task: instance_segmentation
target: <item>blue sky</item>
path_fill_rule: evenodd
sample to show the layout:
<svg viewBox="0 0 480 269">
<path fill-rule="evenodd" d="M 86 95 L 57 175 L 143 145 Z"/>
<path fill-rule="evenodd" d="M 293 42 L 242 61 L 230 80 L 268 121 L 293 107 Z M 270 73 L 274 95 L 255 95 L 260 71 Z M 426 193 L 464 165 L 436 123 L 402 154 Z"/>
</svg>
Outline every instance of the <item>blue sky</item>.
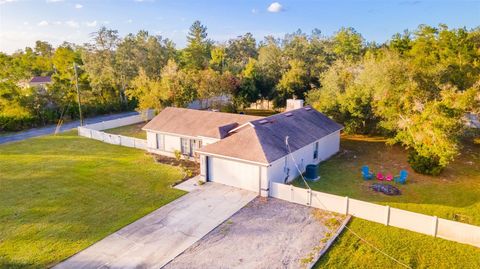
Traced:
<svg viewBox="0 0 480 269">
<path fill-rule="evenodd" d="M 391 37 L 394 33 L 401 32 L 405 29 L 414 29 L 420 24 L 437 25 L 444 22 L 450 27 L 463 27 L 472 28 L 480 25 L 480 0 L 461 1 L 405 0 L 396 1 L 390 0 L 379 1 L 277 0 L 270 1 L 234 0 L 174 0 L 170 1 L 160 0 L 35 0 L 0 0 L 0 51 L 11 52 L 26 46 L 33 46 L 36 39 L 45 40 L 57 45 L 65 41 L 81 44 L 91 39 L 91 33 L 103 25 L 116 30 L 122 35 L 144 29 L 153 34 L 158 34 L 171 39 L 181 48 L 185 45 L 188 28 L 194 20 L 198 19 L 208 27 L 209 37 L 217 41 L 223 41 L 250 31 L 259 41 L 266 35 L 282 36 L 300 28 L 306 33 L 317 27 L 326 35 L 330 35 L 343 26 L 352 26 L 369 41 L 383 42 Z"/>
</svg>

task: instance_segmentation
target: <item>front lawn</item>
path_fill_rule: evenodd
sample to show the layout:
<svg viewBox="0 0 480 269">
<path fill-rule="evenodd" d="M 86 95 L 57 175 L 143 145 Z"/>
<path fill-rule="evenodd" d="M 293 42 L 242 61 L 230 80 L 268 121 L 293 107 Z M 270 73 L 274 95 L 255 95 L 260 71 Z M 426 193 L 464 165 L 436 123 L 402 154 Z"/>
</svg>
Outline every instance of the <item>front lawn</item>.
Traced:
<svg viewBox="0 0 480 269">
<path fill-rule="evenodd" d="M 0 268 L 43 268 L 51 266 L 85 248 L 115 231 L 184 194 L 184 192 L 171 188 L 172 183 L 182 178 L 180 170 L 170 166 L 155 163 L 152 158 L 140 150 L 107 144 L 97 141 L 77 136 L 75 131 L 55 136 L 46 136 L 0 146 Z"/>
<path fill-rule="evenodd" d="M 343 136 L 341 142 L 341 152 L 319 166 L 320 180 L 314 183 L 309 183 L 312 189 L 381 204 L 387 204 L 394 207 L 454 220 L 480 225 L 480 144 L 466 143 L 461 155 L 438 177 L 425 176 L 412 172 L 406 161 L 406 152 L 399 146 L 386 146 L 383 139 L 358 136 Z M 348 226 L 369 242 L 413 268 L 480 268 L 480 249 L 475 247 L 433 237 L 356 218 Z M 318 263 L 316 268 L 403 268 L 360 240 L 349 231 L 345 229 L 338 240 Z M 406 185 L 397 185 L 402 192 L 400 196 L 388 196 L 374 192 L 368 187 L 377 180 L 363 181 L 360 171 L 362 165 L 368 165 L 374 171 L 398 173 L 399 169 L 407 169 L 409 173 Z M 298 180 L 293 184 L 304 187 L 302 181 Z"/>
<path fill-rule="evenodd" d="M 143 122 L 140 122 L 140 123 L 124 126 L 119 127 L 110 129 L 103 130 L 104 132 L 112 134 L 116 134 L 125 136 L 138 138 L 141 139 L 146 139 L 146 132 L 141 129 L 147 123 Z"/>
</svg>

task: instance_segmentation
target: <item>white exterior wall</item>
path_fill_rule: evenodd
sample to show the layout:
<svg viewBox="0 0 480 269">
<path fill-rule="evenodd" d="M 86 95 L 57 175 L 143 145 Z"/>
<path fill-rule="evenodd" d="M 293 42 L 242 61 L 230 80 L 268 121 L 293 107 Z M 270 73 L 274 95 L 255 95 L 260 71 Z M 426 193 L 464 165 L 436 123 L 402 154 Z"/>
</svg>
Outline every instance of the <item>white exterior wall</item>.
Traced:
<svg viewBox="0 0 480 269">
<path fill-rule="evenodd" d="M 339 151 L 340 137 L 340 130 L 319 140 L 318 155 L 318 159 L 313 159 L 313 157 L 315 142 L 304 147 L 292 153 L 293 156 L 299 168 L 303 173 L 307 164 L 317 164 L 322 161 L 327 159 Z M 267 177 L 269 181 L 283 183 L 287 177 L 287 170 L 288 172 L 288 176 L 287 183 L 300 175 L 290 155 L 284 157 L 273 162 L 268 168 Z"/>
<path fill-rule="evenodd" d="M 179 136 L 164 134 L 148 131 L 147 132 L 147 143 L 148 147 L 147 150 L 152 153 L 163 155 L 171 157 L 174 157 L 174 154 L 175 150 L 181 150 L 181 141 Z M 157 139 L 157 134 L 163 136 L 163 144 L 164 148 L 160 150 Z"/>
<path fill-rule="evenodd" d="M 184 136 L 178 136 L 171 134 L 158 133 L 150 131 L 147 131 L 147 135 L 148 151 L 154 153 L 163 155 L 171 157 L 174 157 L 174 153 L 176 150 L 181 151 L 181 138 Z M 202 137 L 183 137 L 190 139 L 201 140 L 203 146 L 220 141 L 216 138 Z M 163 149 L 158 147 L 157 138 L 157 134 L 163 136 Z"/>
<path fill-rule="evenodd" d="M 180 152 L 181 148 L 181 137 L 172 135 L 169 135 L 165 134 L 164 137 L 164 147 L 165 145 L 164 151 L 173 153 L 174 151 L 179 150 Z"/>
<path fill-rule="evenodd" d="M 148 131 L 147 132 L 147 144 L 148 148 L 156 149 L 157 147 L 156 133 Z"/>
</svg>

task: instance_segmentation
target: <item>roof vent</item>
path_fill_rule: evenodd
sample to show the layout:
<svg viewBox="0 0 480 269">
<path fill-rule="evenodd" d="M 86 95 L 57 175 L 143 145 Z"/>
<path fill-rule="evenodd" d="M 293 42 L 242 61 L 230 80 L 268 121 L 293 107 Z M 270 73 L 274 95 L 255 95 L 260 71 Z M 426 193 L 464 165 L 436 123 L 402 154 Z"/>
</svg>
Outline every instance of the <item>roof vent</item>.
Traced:
<svg viewBox="0 0 480 269">
<path fill-rule="evenodd" d="M 260 124 L 264 124 L 268 123 L 268 120 L 264 119 L 259 121 Z"/>
<path fill-rule="evenodd" d="M 284 115 L 287 117 L 293 116 L 293 114 L 289 112 Z"/>
<path fill-rule="evenodd" d="M 312 109 L 311 107 L 305 107 L 304 109 L 308 111 Z"/>
</svg>

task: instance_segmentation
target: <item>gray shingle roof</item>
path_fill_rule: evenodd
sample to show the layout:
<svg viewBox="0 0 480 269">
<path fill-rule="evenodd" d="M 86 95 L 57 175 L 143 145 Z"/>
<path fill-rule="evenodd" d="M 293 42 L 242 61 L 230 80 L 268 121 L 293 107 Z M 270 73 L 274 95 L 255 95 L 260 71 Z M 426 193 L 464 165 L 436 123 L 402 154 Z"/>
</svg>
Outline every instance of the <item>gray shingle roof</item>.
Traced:
<svg viewBox="0 0 480 269">
<path fill-rule="evenodd" d="M 288 141 L 292 152 L 304 147 L 324 137 L 342 129 L 344 127 L 309 106 L 302 108 L 251 121 L 252 126 L 248 125 L 232 134 L 226 138 L 213 144 L 207 145 L 201 148 L 198 152 L 208 153 L 231 157 L 261 163 L 267 164 L 279 159 L 288 154 L 284 138 L 289 137 Z"/>
<path fill-rule="evenodd" d="M 288 135 L 288 142 L 292 151 L 293 152 L 337 131 L 341 130 L 343 126 L 330 119 L 325 115 L 308 106 L 303 108 L 298 109 L 271 116 L 264 119 L 267 123 L 261 120 L 252 121 L 257 136 L 263 148 L 267 161 L 272 162 L 287 155 L 288 151 L 285 143 L 285 139 Z"/>
<path fill-rule="evenodd" d="M 50 83 L 51 81 L 51 77 L 49 76 L 37 76 L 33 77 L 30 81 L 30 83 Z"/>
<path fill-rule="evenodd" d="M 229 131 L 237 126 L 253 120 L 259 119 L 260 117 L 238 114 L 206 111 L 171 107 L 167 107 L 143 127 L 142 129 L 188 136 L 199 136 L 223 139 Z"/>
</svg>

